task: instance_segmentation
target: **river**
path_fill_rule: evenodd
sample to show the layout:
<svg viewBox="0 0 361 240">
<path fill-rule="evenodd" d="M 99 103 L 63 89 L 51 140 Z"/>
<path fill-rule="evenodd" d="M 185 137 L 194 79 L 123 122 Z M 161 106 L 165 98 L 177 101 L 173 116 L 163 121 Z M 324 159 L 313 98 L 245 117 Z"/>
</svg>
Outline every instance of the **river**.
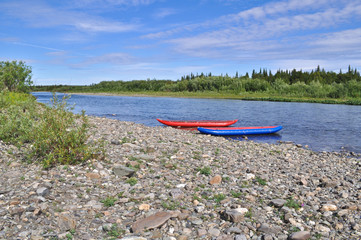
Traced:
<svg viewBox="0 0 361 240">
<path fill-rule="evenodd" d="M 327 151 L 334 152 L 345 151 L 361 153 L 361 106 L 307 103 L 299 103 L 256 101 L 250 101 L 219 99 L 205 99 L 158 97 L 107 96 L 72 94 L 68 101 L 69 105 L 74 105 L 74 112 L 79 113 L 83 110 L 89 115 L 98 116 L 144 124 L 148 126 L 162 126 L 156 119 L 186 120 L 209 119 L 219 120 L 236 119 L 240 120 L 232 126 L 259 126 L 282 125 L 283 129 L 277 134 L 248 136 L 248 139 L 261 142 L 274 143 L 281 141 L 289 141 L 306 146 L 315 151 Z M 49 104 L 53 93 L 45 92 L 34 92 L 33 95 L 37 97 L 38 102 Z M 64 95 L 59 93 L 59 98 Z M 239 136 L 237 140 L 243 140 Z"/>
</svg>

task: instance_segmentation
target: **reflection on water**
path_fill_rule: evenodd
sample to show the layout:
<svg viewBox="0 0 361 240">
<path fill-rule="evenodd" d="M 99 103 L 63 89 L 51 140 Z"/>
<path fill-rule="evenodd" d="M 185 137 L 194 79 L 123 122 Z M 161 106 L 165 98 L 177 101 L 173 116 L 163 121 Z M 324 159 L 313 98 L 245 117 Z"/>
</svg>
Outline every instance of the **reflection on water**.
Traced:
<svg viewBox="0 0 361 240">
<path fill-rule="evenodd" d="M 277 133 L 273 134 L 266 134 L 256 135 L 238 136 L 230 136 L 225 138 L 230 139 L 242 141 L 248 139 L 246 140 L 259 141 L 257 142 L 273 143 L 278 142 L 282 140 L 282 135 L 278 134 L 280 133 Z"/>
<path fill-rule="evenodd" d="M 361 122 L 361 106 L 303 103 L 228 100 L 224 99 L 197 99 L 185 98 L 151 97 L 109 96 L 83 95 L 73 94 L 67 102 L 71 105 L 75 104 L 74 113 L 80 113 L 82 109 L 89 115 L 98 116 L 139 123 L 149 126 L 162 126 L 155 118 L 170 120 L 198 120 L 207 119 L 220 120 L 239 119 L 237 123 L 231 126 L 237 127 L 256 126 L 267 126 L 282 125 L 283 129 L 278 134 L 268 135 L 254 135 L 248 136 L 249 140 L 271 143 L 276 143 L 281 140 L 309 146 L 314 151 L 350 151 L 361 153 L 361 140 L 360 136 Z M 45 92 L 41 93 L 32 93 L 37 97 L 38 101 L 49 104 L 53 94 Z M 235 137 L 236 140 L 242 140 L 242 137 Z"/>
</svg>

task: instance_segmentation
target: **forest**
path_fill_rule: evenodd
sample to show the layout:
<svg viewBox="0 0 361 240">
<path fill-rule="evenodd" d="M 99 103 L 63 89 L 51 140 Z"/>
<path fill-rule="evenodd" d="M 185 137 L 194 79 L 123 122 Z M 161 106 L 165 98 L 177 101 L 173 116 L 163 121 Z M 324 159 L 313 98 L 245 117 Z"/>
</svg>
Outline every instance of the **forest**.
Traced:
<svg viewBox="0 0 361 240">
<path fill-rule="evenodd" d="M 224 94 L 236 96 L 258 96 L 255 98 L 263 98 L 267 100 L 286 98 L 284 100 L 295 98 L 330 99 L 330 103 L 333 103 L 332 99 L 345 100 L 341 103 L 356 104 L 360 104 L 361 100 L 361 78 L 359 70 L 349 67 L 348 71 L 342 72 L 341 70 L 337 73 L 330 71 L 326 71 L 318 66 L 317 68 L 311 71 L 294 70 L 279 70 L 274 73 L 266 69 L 254 70 L 250 76 L 248 73 L 242 76 L 237 73 L 233 76 L 225 75 L 214 76 L 210 73 L 190 74 L 182 77 L 178 81 L 166 80 L 158 80 L 154 79 L 126 81 L 103 81 L 99 83 L 86 86 L 55 85 L 51 86 L 35 86 L 32 90 L 37 91 L 81 92 L 103 93 L 140 92 L 160 92 L 171 93 L 182 92 L 197 93 Z"/>
</svg>

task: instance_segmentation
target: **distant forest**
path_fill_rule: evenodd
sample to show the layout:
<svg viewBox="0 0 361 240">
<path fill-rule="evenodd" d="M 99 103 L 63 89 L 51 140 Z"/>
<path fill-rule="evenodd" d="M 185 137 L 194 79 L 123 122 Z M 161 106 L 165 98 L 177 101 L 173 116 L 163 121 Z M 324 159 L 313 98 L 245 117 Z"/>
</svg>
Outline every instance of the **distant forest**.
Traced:
<svg viewBox="0 0 361 240">
<path fill-rule="evenodd" d="M 243 77 L 237 73 L 233 76 L 226 75 L 214 76 L 210 73 L 191 74 L 181 77 L 181 79 L 176 81 L 168 80 L 150 80 L 116 81 L 105 81 L 87 86 L 68 86 L 64 85 L 44 86 L 35 86 L 34 91 L 41 91 L 78 92 L 107 92 L 111 93 L 124 92 L 209 92 L 226 93 L 238 95 L 244 93 L 261 93 L 266 96 L 279 96 L 288 97 L 311 98 L 353 99 L 361 99 L 361 76 L 357 69 L 353 69 L 350 65 L 347 72 L 340 71 L 337 73 L 330 71 L 326 71 L 318 66 L 316 69 L 309 72 L 300 70 L 278 70 L 275 74 L 266 69 L 254 70 L 250 77 L 247 72 Z"/>
</svg>

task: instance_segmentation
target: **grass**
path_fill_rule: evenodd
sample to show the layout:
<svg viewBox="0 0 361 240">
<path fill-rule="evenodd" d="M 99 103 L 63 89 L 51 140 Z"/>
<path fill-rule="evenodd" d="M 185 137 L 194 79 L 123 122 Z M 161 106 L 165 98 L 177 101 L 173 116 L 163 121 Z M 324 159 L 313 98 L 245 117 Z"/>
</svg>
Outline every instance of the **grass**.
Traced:
<svg viewBox="0 0 361 240">
<path fill-rule="evenodd" d="M 214 195 L 214 199 L 216 203 L 220 203 L 222 200 L 226 199 L 226 195 L 225 195 L 221 193 L 219 194 Z"/>
<path fill-rule="evenodd" d="M 299 204 L 295 199 L 294 201 L 293 197 L 290 197 L 285 204 L 285 206 L 290 207 L 288 208 L 293 208 L 297 210 L 300 209 L 301 205 L 302 204 Z"/>
<path fill-rule="evenodd" d="M 110 207 L 115 205 L 115 202 L 118 200 L 114 197 L 110 196 L 111 197 L 108 197 L 100 201 L 102 203 L 103 203 L 105 207 Z"/>
<path fill-rule="evenodd" d="M 209 176 L 211 173 L 211 168 L 207 166 L 206 166 L 202 168 L 199 168 L 198 170 L 199 172 L 204 175 Z"/>
<path fill-rule="evenodd" d="M 136 185 L 138 181 L 135 177 L 130 177 L 132 178 L 126 179 L 128 180 L 124 181 L 132 186 Z"/>
<path fill-rule="evenodd" d="M 261 185 L 264 186 L 268 183 L 267 182 L 266 180 L 261 178 L 257 176 L 255 179 L 256 182 Z"/>
<path fill-rule="evenodd" d="M 7 143 L 13 144 L 19 147 L 24 146 L 26 143 L 28 147 L 24 157 L 30 162 L 38 162 L 42 164 L 44 168 L 49 168 L 58 165 L 70 165 L 82 163 L 90 159 L 103 159 L 105 154 L 104 146 L 99 142 L 92 144 L 87 144 L 89 124 L 84 112 L 80 115 L 71 114 L 71 108 L 67 105 L 66 98 L 58 99 L 54 94 L 51 107 L 37 103 L 35 98 L 31 95 L 18 93 L 0 92 L 0 126 L 0 139 Z"/>
<path fill-rule="evenodd" d="M 175 210 L 180 208 L 180 203 L 177 201 L 168 200 L 166 201 L 162 201 L 162 203 L 161 204 L 164 209 L 171 210 Z"/>
<path fill-rule="evenodd" d="M 117 224 L 111 224 L 113 225 L 109 228 L 111 229 L 107 229 L 107 233 L 109 237 L 113 237 L 110 239 L 116 239 L 118 238 L 125 233 L 125 230 L 122 229 L 117 226 Z"/>
</svg>

